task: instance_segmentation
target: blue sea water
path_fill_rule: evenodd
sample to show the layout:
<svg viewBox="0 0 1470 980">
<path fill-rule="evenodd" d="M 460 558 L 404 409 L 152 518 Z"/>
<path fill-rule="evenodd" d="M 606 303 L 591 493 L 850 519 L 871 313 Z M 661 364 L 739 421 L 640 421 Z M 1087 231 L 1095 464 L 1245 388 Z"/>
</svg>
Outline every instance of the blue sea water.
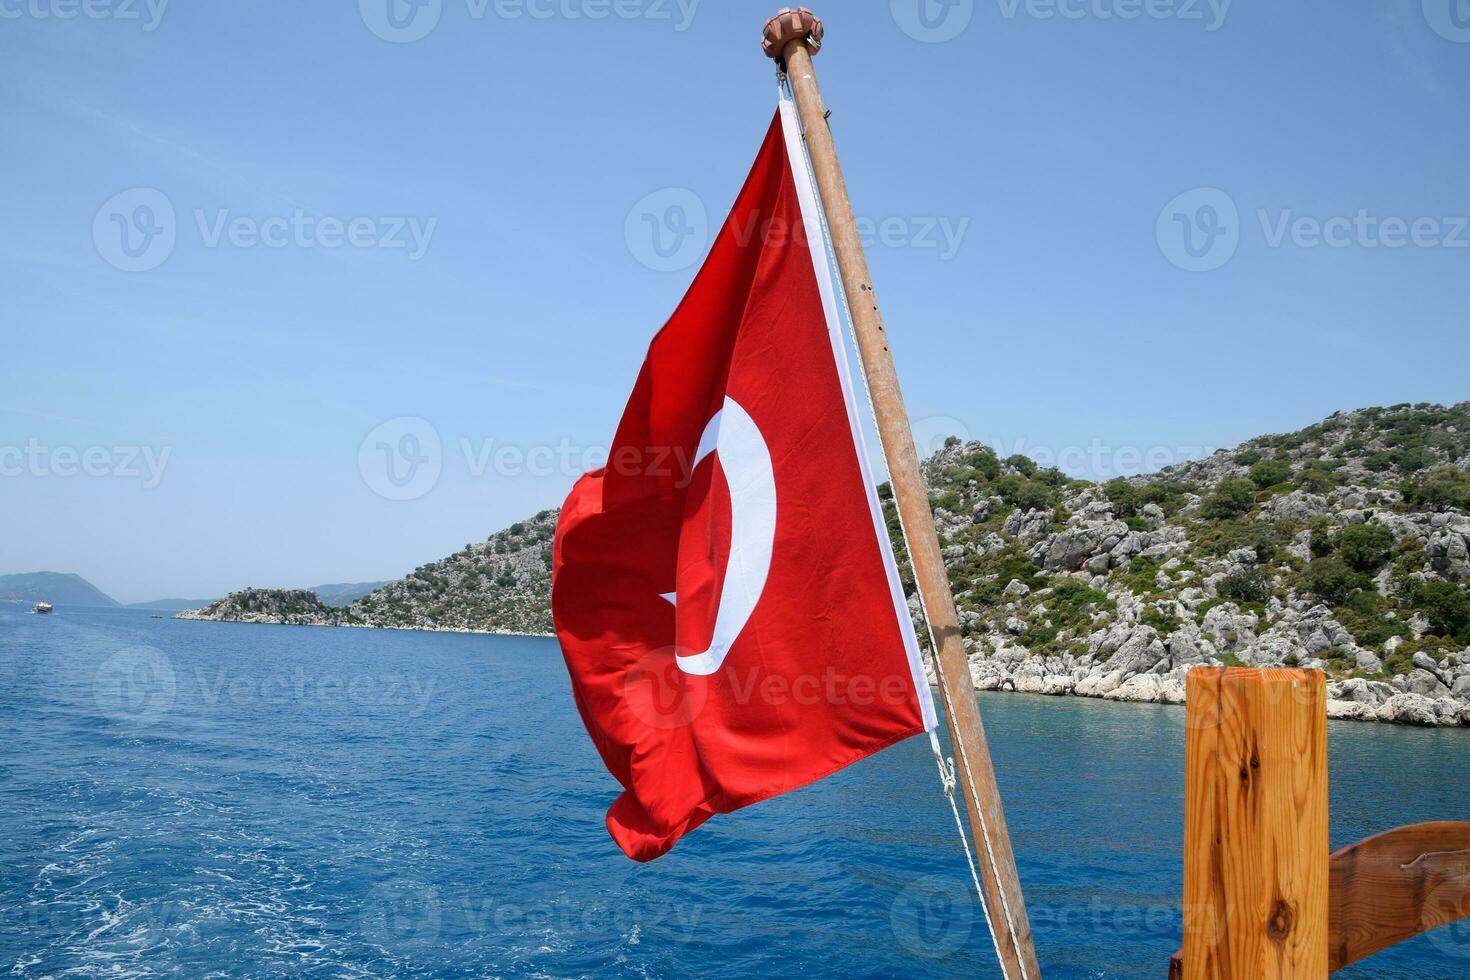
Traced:
<svg viewBox="0 0 1470 980">
<path fill-rule="evenodd" d="M 994 959 L 926 742 L 914 738 L 810 788 L 710 822 L 657 862 L 641 867 L 620 857 L 601 825 L 615 789 L 579 725 L 555 643 L 534 639 L 182 622 L 130 610 L 61 608 L 49 619 L 0 603 L 0 973 L 21 977 L 181 974 L 191 976 L 997 976 Z M 1162 978 L 1180 938 L 1183 712 L 1178 709 L 1008 695 L 981 697 L 1045 976 Z M 1333 846 L 1404 823 L 1470 817 L 1470 733 L 1331 724 Z M 1427 934 L 1339 976 L 1456 979 L 1470 976 L 1470 930 L 1459 925 Z"/>
</svg>

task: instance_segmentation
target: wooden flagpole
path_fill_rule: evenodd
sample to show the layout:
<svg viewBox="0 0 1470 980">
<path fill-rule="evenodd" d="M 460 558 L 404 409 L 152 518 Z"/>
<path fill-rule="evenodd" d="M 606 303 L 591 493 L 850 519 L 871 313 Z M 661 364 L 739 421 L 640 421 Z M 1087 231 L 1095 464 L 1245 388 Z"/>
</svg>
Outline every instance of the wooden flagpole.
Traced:
<svg viewBox="0 0 1470 980">
<path fill-rule="evenodd" d="M 784 9 L 764 27 L 764 50 L 785 67 L 802 121 L 818 188 L 825 208 L 837 262 L 852 317 L 894 495 L 904 527 L 914 572 L 937 656 L 950 736 L 958 757 L 956 766 L 978 851 L 977 859 L 988 915 L 1007 980 L 1038 980 L 1040 973 L 998 789 L 929 502 L 879 307 L 811 59 L 821 45 L 823 25 L 808 9 Z"/>
</svg>

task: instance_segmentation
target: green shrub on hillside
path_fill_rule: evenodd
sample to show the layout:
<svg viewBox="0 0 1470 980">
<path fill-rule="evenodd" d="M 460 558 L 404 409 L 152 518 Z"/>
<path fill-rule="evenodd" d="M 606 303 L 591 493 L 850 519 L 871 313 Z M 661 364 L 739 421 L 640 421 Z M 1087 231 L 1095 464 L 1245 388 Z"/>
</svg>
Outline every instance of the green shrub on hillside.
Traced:
<svg viewBox="0 0 1470 980">
<path fill-rule="evenodd" d="M 1403 622 L 1387 617 L 1392 605 L 1390 600 L 1371 590 L 1359 590 L 1353 594 L 1346 604 L 1334 607 L 1334 616 L 1354 637 L 1361 646 L 1378 648 L 1392 636 L 1408 637 L 1412 633 Z"/>
<path fill-rule="evenodd" d="M 1141 622 L 1145 625 L 1153 627 L 1162 636 L 1167 637 L 1182 626 L 1179 620 L 1162 612 L 1157 606 L 1151 605 L 1145 609 L 1140 618 Z"/>
<path fill-rule="evenodd" d="M 1307 590 L 1330 604 L 1345 604 L 1356 589 L 1364 588 L 1368 584 L 1366 577 L 1353 570 L 1336 554 L 1312 559 L 1302 574 L 1302 585 Z"/>
<path fill-rule="evenodd" d="M 1470 644 L 1470 591 L 1454 583 L 1439 581 L 1417 583 L 1407 598 L 1415 611 L 1423 613 L 1429 621 L 1433 634 L 1449 639 L 1458 644 Z"/>
<path fill-rule="evenodd" d="M 950 490 L 931 497 L 931 503 L 934 509 L 942 509 L 952 513 L 958 513 L 962 506 L 962 498 L 957 492 Z"/>
<path fill-rule="evenodd" d="M 1057 504 L 1057 496 L 1055 490 L 1046 484 L 1015 473 L 1011 473 L 1000 477 L 992 482 L 992 488 L 1006 504 L 1023 510 L 1042 509 L 1050 509 Z"/>
<path fill-rule="evenodd" d="M 1227 519 L 1237 517 L 1247 513 L 1255 504 L 1255 486 L 1251 481 L 1238 479 L 1223 481 L 1217 485 L 1215 492 L 1202 503 L 1200 513 L 1205 517 L 1211 519 Z"/>
<path fill-rule="evenodd" d="M 1279 525 L 1260 521 L 1242 520 L 1224 520 L 1211 523 L 1196 524 L 1190 531 L 1191 539 L 1199 553 L 1209 556 L 1222 557 L 1232 551 L 1244 548 L 1251 548 L 1260 562 L 1274 562 L 1281 548 L 1290 538 L 1290 534 Z"/>
<path fill-rule="evenodd" d="M 1122 580 L 1133 593 L 1141 595 L 1155 594 L 1161 591 L 1157 584 L 1157 575 L 1160 570 L 1157 562 L 1153 559 L 1140 556 L 1132 559 Z"/>
<path fill-rule="evenodd" d="M 1294 470 L 1288 461 L 1279 457 L 1273 457 L 1260 461 L 1250 468 L 1250 480 L 1259 488 L 1263 490 L 1290 480 Z"/>
<path fill-rule="evenodd" d="M 1407 483 L 1403 488 L 1405 503 L 1416 509 L 1427 509 L 1439 512 L 1450 510 L 1470 511 L 1470 474 L 1454 466 L 1438 466 L 1421 478 Z"/>
<path fill-rule="evenodd" d="M 1314 465 L 1306 467 L 1298 476 L 1297 481 L 1298 486 L 1310 492 L 1321 494 L 1328 492 L 1338 485 L 1338 479 L 1326 468 Z"/>
<path fill-rule="evenodd" d="M 1389 529 L 1379 524 L 1350 525 L 1335 536 L 1335 549 L 1347 566 L 1356 572 L 1367 573 L 1375 572 L 1387 563 L 1393 552 L 1393 538 Z"/>
<path fill-rule="evenodd" d="M 1270 585 L 1259 569 L 1243 569 L 1226 576 L 1217 586 L 1218 596 L 1241 603 L 1264 603 L 1270 598 L 1271 592 Z"/>
<path fill-rule="evenodd" d="M 1157 479 L 1141 486 L 1136 486 L 1126 478 L 1116 478 L 1103 485 L 1102 489 L 1119 517 L 1124 519 L 1139 515 L 1143 508 L 1151 503 L 1160 506 L 1168 515 L 1176 512 L 1183 503 L 1184 496 L 1196 490 L 1193 485 L 1170 479 Z"/>
<path fill-rule="evenodd" d="M 1052 581 L 1052 591 L 1051 604 L 1058 612 L 1074 614 L 1089 611 L 1094 607 L 1111 605 L 1107 593 L 1092 588 L 1073 579 L 1059 578 Z"/>
<path fill-rule="evenodd" d="M 1437 456 L 1432 450 L 1425 446 L 1414 445 L 1401 447 L 1392 451 L 1391 459 L 1400 472 L 1406 474 L 1418 472 L 1433 466 L 1438 460 Z"/>
<path fill-rule="evenodd" d="M 1035 461 L 1028 457 L 1021 454 L 1014 454 L 1005 460 L 1006 465 L 1027 477 L 1033 476 L 1037 471 L 1038 467 Z"/>
</svg>

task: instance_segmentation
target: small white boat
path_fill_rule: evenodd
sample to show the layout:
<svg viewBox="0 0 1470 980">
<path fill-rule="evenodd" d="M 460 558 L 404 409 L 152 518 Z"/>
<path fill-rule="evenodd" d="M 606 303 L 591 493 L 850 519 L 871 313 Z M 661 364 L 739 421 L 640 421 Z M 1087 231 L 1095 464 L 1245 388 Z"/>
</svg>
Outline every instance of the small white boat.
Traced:
<svg viewBox="0 0 1470 980">
<path fill-rule="evenodd" d="M 32 607 L 32 612 L 38 614 L 50 614 L 53 612 L 53 608 L 52 604 L 44 602 L 38 602 Z"/>
</svg>

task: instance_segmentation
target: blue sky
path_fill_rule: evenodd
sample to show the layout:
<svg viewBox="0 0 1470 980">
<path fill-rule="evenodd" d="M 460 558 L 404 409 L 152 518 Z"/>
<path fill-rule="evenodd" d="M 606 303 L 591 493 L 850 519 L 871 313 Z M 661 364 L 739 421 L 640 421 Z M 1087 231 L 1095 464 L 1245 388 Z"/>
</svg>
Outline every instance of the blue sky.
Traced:
<svg viewBox="0 0 1470 980">
<path fill-rule="evenodd" d="M 8 354 L 0 364 L 0 571 L 75 570 L 121 600 L 218 595 L 235 587 L 394 578 L 562 498 L 579 470 L 609 439 L 648 340 L 683 293 L 704 242 L 736 193 L 774 108 L 774 77 L 756 42 L 773 0 L 453 0 L 219 4 L 117 0 L 0 0 L 0 83 L 6 106 L 0 160 L 0 316 Z M 870 254 L 911 412 L 926 441 L 951 430 L 1104 478 L 1309 423 L 1340 409 L 1395 402 L 1465 400 L 1470 272 L 1470 1 L 1239 3 L 1203 0 L 949 0 L 827 5 L 828 44 L 817 61 L 857 209 L 874 231 Z"/>
</svg>

